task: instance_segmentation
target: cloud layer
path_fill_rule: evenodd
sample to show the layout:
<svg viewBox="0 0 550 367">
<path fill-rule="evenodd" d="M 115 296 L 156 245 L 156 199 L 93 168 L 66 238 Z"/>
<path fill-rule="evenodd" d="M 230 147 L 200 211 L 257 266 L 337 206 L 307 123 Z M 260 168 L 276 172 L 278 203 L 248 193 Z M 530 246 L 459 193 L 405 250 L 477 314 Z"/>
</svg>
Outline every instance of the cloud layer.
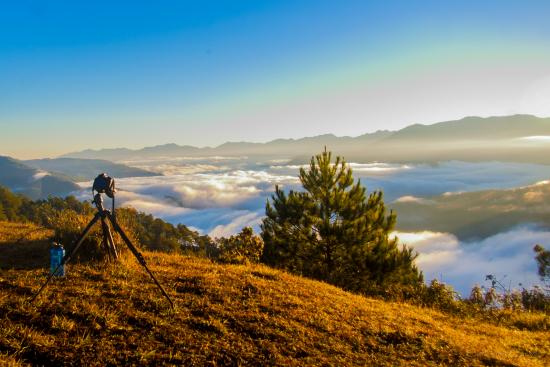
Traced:
<svg viewBox="0 0 550 367">
<path fill-rule="evenodd" d="M 387 200 L 392 201 L 404 196 L 424 197 L 438 195 L 450 192 L 475 191 L 489 189 L 501 189 L 522 186 L 550 178 L 550 167 L 545 165 L 515 163 L 489 162 L 472 163 L 466 162 L 451 161 L 440 163 L 436 165 L 420 164 L 392 171 L 387 171 L 374 176 L 373 172 L 364 173 L 359 170 L 355 170 L 355 177 L 360 178 L 362 182 L 369 190 L 382 189 Z"/>
<path fill-rule="evenodd" d="M 396 232 L 395 234 L 400 240 L 416 249 L 420 253 L 416 263 L 424 273 L 427 282 L 435 278 L 451 285 L 464 296 L 468 296 L 473 285 L 477 284 L 481 285 L 485 284 L 485 275 L 492 274 L 503 281 L 504 285 L 519 289 L 519 284 L 528 287 L 540 283 L 536 271 L 533 248 L 536 243 L 545 244 L 550 243 L 550 231 L 539 231 L 535 226 L 525 226 L 489 237 L 481 241 L 464 243 L 459 241 L 454 235 L 447 233 L 430 232 L 402 233 Z"/>
<path fill-rule="evenodd" d="M 183 223 L 194 227 L 207 234 L 217 228 L 216 233 L 227 233 L 233 229 L 237 232 L 239 224 L 256 225 L 264 211 L 266 201 L 273 192 L 275 184 L 286 188 L 299 189 L 298 171 L 300 167 L 272 161 L 256 162 L 243 157 L 182 158 L 176 158 L 127 162 L 137 167 L 155 170 L 165 176 L 117 179 L 118 201 L 175 223 Z M 490 162 L 475 163 L 455 162 L 446 162 L 436 165 L 409 165 L 378 163 L 361 164 L 351 163 L 354 173 L 369 190 L 383 189 L 386 201 L 425 201 L 425 197 L 450 192 L 470 191 L 491 188 L 505 188 L 527 185 L 550 177 L 550 167 L 540 165 Z M 89 193 L 86 189 L 81 196 L 86 200 Z M 83 187 L 89 187 L 91 183 L 84 183 Z"/>
<path fill-rule="evenodd" d="M 249 164 L 237 159 L 232 159 L 232 165 L 245 169 L 230 169 L 225 166 L 229 159 L 216 158 L 208 162 L 196 158 L 175 160 L 169 163 L 146 161 L 140 167 L 158 167 L 167 176 L 122 178 L 117 180 L 117 202 L 123 206 L 131 206 L 137 209 L 154 215 L 174 223 L 182 223 L 215 237 L 232 235 L 245 226 L 252 226 L 257 229 L 264 212 L 266 202 L 274 190 L 274 185 L 280 185 L 286 188 L 297 188 L 298 176 L 273 173 L 260 169 L 254 170 L 246 169 Z M 86 199 L 90 192 L 86 189 L 80 195 L 82 199 Z M 201 172 L 205 166 L 214 167 L 206 172 Z M 83 183 L 82 187 L 89 187 L 91 183 Z"/>
<path fill-rule="evenodd" d="M 245 158 L 225 157 L 213 158 L 185 158 L 137 162 L 130 162 L 134 166 L 155 170 L 166 176 L 130 178 L 117 179 L 118 203 L 131 206 L 174 223 L 181 223 L 215 237 L 228 236 L 237 232 L 244 226 L 252 226 L 257 230 L 264 214 L 265 204 L 277 185 L 282 185 L 285 190 L 300 188 L 298 177 L 299 166 L 289 166 L 283 161 L 254 162 Z M 424 272 L 427 280 L 438 278 L 453 285 L 461 293 L 466 296 L 474 284 L 484 282 L 485 274 L 494 274 L 500 279 L 510 280 L 513 287 L 520 283 L 529 286 L 538 282 L 532 248 L 537 243 L 545 244 L 550 243 L 550 232 L 540 231 L 535 227 L 523 227 L 510 230 L 474 243 L 460 242 L 453 234 L 428 232 L 408 233 L 396 233 L 403 242 L 412 245 L 419 251 L 418 265 Z M 369 190 L 380 189 L 384 190 L 386 202 L 401 201 L 428 202 L 427 197 L 439 194 L 495 188 L 508 188 L 528 185 L 550 178 L 550 167 L 540 165 L 490 162 L 475 163 L 455 162 L 445 162 L 437 165 L 408 165 L 377 163 L 365 164 L 351 164 L 355 175 Z M 82 199 L 88 199 L 90 183 L 83 183 Z"/>
</svg>

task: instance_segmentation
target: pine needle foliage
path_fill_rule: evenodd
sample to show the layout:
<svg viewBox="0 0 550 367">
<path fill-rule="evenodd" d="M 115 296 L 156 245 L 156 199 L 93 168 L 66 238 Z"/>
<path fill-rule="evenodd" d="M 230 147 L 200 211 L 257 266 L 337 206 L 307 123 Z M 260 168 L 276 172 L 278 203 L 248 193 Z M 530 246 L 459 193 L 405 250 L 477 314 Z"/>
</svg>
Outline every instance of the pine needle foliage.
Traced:
<svg viewBox="0 0 550 367">
<path fill-rule="evenodd" d="M 414 265 L 415 253 L 405 246 L 399 247 L 398 240 L 389 236 L 396 223 L 396 214 L 386 209 L 381 191 L 375 191 L 367 196 L 365 187 L 361 185 L 360 180 L 354 181 L 351 167 L 339 156 L 333 164 L 331 152 L 327 152 L 326 147 L 324 152 L 312 158 L 308 169 L 300 169 L 299 177 L 304 190 L 285 193 L 278 185 L 270 201 L 266 205 L 266 216 L 261 226 L 264 243 L 263 261 L 270 265 L 289 270 L 302 275 L 326 281 L 352 291 L 367 292 L 392 284 L 419 285 L 422 281 L 422 275 Z"/>
</svg>

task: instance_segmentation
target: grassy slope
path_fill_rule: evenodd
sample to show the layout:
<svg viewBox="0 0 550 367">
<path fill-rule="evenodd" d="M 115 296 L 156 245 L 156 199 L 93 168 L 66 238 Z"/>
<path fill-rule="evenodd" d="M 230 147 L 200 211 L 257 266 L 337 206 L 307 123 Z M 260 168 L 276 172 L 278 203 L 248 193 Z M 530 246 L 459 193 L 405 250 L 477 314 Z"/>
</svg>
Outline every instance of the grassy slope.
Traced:
<svg viewBox="0 0 550 367">
<path fill-rule="evenodd" d="M 435 311 L 397 303 L 388 303 L 351 294 L 329 285 L 295 276 L 263 266 L 221 266 L 204 260 L 169 254 L 145 253 L 148 262 L 177 304 L 177 311 L 173 314 L 150 280 L 133 259 L 126 259 L 120 265 L 100 266 L 70 265 L 67 277 L 53 282 L 33 306 L 26 301 L 45 279 L 45 269 L 36 267 L 36 257 L 26 268 L 0 271 L 0 364 L 106 365 L 113 364 L 161 365 L 165 364 L 228 365 L 246 364 L 263 365 L 449 365 L 541 366 L 550 359 L 550 333 L 546 331 L 527 331 L 472 319 L 460 319 Z M 24 254 L 26 243 L 13 244 L 24 233 L 35 228 L 0 223 L 0 266 L 5 265 L 5 249 L 18 247 Z M 42 238 L 33 238 L 34 252 L 47 246 L 47 231 L 43 231 Z M 523 322 L 548 322 L 539 316 L 525 314 Z"/>
</svg>

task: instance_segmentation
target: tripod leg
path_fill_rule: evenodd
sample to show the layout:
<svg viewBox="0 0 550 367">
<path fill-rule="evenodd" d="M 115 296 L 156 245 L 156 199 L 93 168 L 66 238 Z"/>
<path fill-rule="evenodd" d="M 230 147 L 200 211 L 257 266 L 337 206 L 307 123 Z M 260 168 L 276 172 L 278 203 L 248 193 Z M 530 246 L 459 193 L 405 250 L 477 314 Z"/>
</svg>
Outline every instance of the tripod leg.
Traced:
<svg viewBox="0 0 550 367">
<path fill-rule="evenodd" d="M 47 279 L 38 291 L 32 298 L 30 301 L 31 303 L 39 296 L 42 291 L 62 266 L 69 262 L 72 257 L 77 251 L 93 226 L 101 217 L 101 213 L 97 213 L 94 217 L 90 222 L 81 235 L 78 241 L 72 251 L 66 254 L 63 258 L 61 262 L 55 270 L 55 271 L 51 273 Z"/>
<path fill-rule="evenodd" d="M 110 244 L 108 241 L 107 237 L 107 233 L 105 227 L 105 222 L 104 218 L 101 218 L 102 234 L 102 245 L 103 249 L 107 255 L 109 262 L 113 260 L 112 250 L 111 252 Z"/>
<path fill-rule="evenodd" d="M 103 240 L 104 246 L 111 260 L 116 260 L 118 259 L 118 255 L 116 250 L 110 229 L 104 217 L 103 218 L 102 216 L 101 221 L 103 236 Z"/>
<path fill-rule="evenodd" d="M 105 223 L 107 231 L 107 240 L 109 241 L 110 247 L 112 251 L 115 261 L 118 260 L 118 252 L 110 229 L 107 223 Z"/>
<path fill-rule="evenodd" d="M 120 235 L 127 246 L 139 262 L 144 268 L 148 273 L 169 303 L 172 309 L 174 309 L 174 305 L 172 301 L 161 285 L 154 276 L 147 266 L 147 265 L 143 256 L 131 242 L 122 229 L 118 224 L 114 218 L 113 219 L 110 213 L 107 215 L 113 227 Z"/>
</svg>

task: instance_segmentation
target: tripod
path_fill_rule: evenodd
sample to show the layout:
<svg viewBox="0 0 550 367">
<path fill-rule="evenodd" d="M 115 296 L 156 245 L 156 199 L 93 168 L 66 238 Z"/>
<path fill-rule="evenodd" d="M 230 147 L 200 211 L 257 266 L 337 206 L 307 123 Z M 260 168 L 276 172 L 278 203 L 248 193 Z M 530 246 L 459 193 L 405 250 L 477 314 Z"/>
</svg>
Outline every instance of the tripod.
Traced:
<svg viewBox="0 0 550 367">
<path fill-rule="evenodd" d="M 89 223 L 82 233 L 73 249 L 64 256 L 61 262 L 55 270 L 49 276 L 44 284 L 40 288 L 30 301 L 31 303 L 35 300 L 57 272 L 63 266 L 74 256 L 95 224 L 100 220 L 103 234 L 103 245 L 111 259 L 118 260 L 118 255 L 110 229 L 106 221 L 109 221 L 114 229 L 120 236 L 126 245 L 135 257 L 141 266 L 145 269 L 161 292 L 168 301 L 172 309 L 174 309 L 174 305 L 172 301 L 161 285 L 154 276 L 148 267 L 143 256 L 131 242 L 116 220 L 114 205 L 114 195 L 112 195 L 113 203 L 112 212 L 103 207 L 103 201 L 100 191 L 94 197 L 93 203 L 97 207 L 97 212 L 94 217 Z"/>
</svg>

